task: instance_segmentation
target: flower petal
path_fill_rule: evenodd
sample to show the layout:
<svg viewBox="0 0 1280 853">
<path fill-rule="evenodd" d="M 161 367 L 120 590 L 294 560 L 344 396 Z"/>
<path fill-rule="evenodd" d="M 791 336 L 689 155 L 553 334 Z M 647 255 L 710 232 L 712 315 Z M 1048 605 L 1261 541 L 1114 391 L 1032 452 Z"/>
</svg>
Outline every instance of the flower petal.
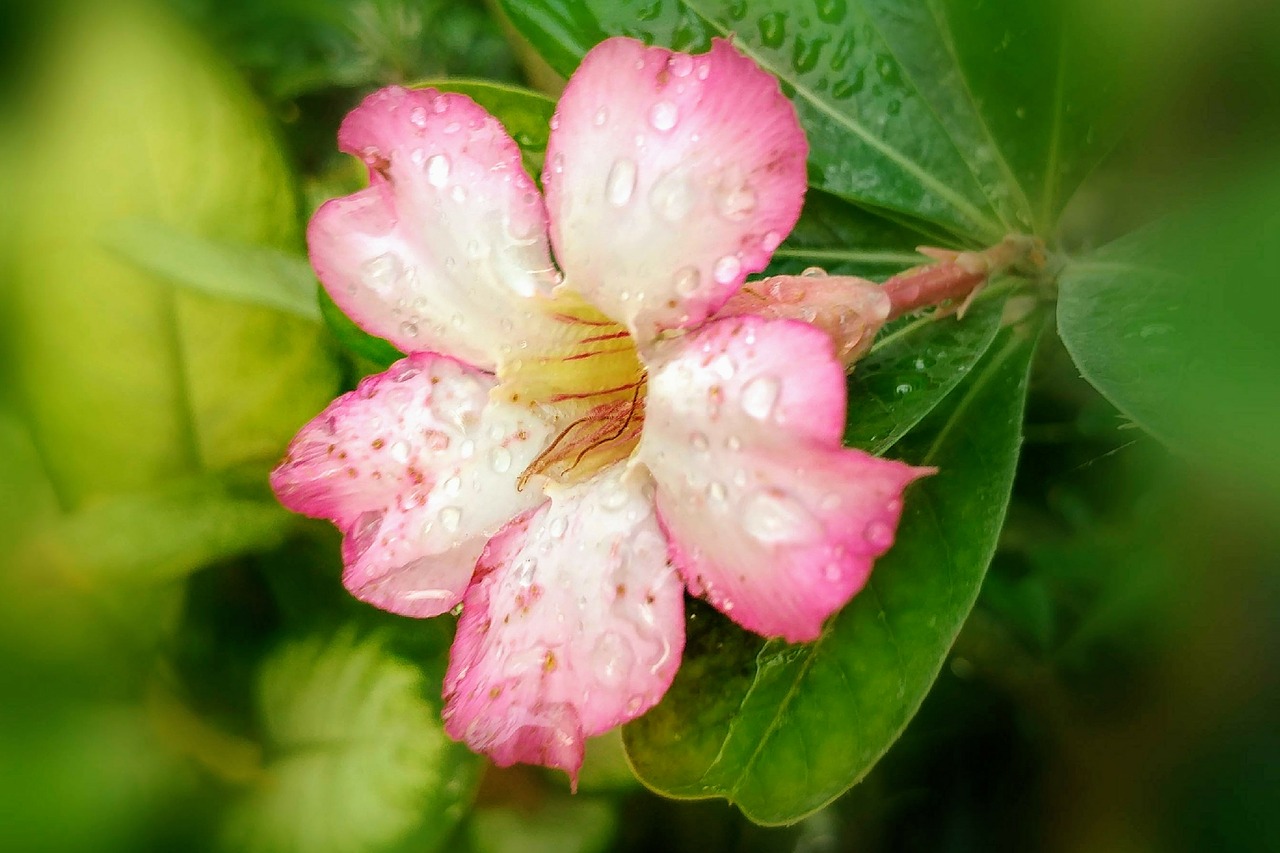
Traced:
<svg viewBox="0 0 1280 853">
<path fill-rule="evenodd" d="M 488 401 L 494 377 L 434 353 L 419 353 L 400 361 L 384 373 L 364 379 L 356 390 L 340 397 L 301 430 L 270 480 L 284 506 L 310 516 L 332 520 L 343 533 L 344 583 L 355 596 L 384 609 L 411 616 L 430 616 L 449 610 L 459 602 L 487 539 L 515 516 L 544 500 L 538 488 L 516 491 L 516 477 L 544 446 L 552 430 L 526 409 Z"/>
<path fill-rule="evenodd" d="M 869 350 L 878 332 L 889 316 L 892 306 L 891 298 L 880 285 L 853 276 L 828 276 L 819 269 L 797 276 L 774 276 L 746 283 L 716 314 L 717 318 L 746 315 L 754 315 L 769 319 L 799 320 L 818 327 L 831 338 L 838 360 L 847 368 Z"/>
<path fill-rule="evenodd" d="M 341 150 L 360 157 L 369 165 L 370 187 L 349 196 L 329 201 L 314 215 L 307 232 L 311 259 L 319 277 L 336 303 L 365 330 L 386 338 L 405 352 L 434 350 L 491 370 L 520 341 L 555 333 L 529 297 L 549 293 L 556 275 L 548 253 L 545 208 L 534 184 L 522 168 L 519 149 L 497 121 L 465 95 L 392 87 L 373 93 L 345 118 L 338 135 Z"/>
<path fill-rule="evenodd" d="M 698 325 L 727 299 L 750 273 L 761 270 L 799 216 L 806 185 L 807 144 L 792 105 L 780 92 L 776 81 L 724 40 L 716 39 L 708 55 L 692 56 L 615 37 L 592 49 L 570 80 L 554 117 L 543 177 L 555 251 L 568 285 L 645 342 L 660 330 Z"/>
<path fill-rule="evenodd" d="M 553 493 L 551 504 L 532 511 L 492 539 L 479 564 L 476 580 L 467 592 L 445 682 L 447 732 L 503 766 L 521 762 L 561 768 L 575 778 L 583 757 L 583 737 L 598 734 L 638 716 L 657 702 L 669 687 L 683 652 L 683 586 L 669 563 L 667 544 L 654 515 L 648 477 L 624 481 L 624 466 L 617 465 L 582 483 Z"/>
<path fill-rule="evenodd" d="M 744 316 L 716 321 L 685 338 L 662 344 L 651 364 L 645 430 L 635 457 L 650 469 L 657 484 L 656 504 L 677 565 L 692 593 L 701 594 L 738 623 L 759 633 L 798 642 L 816 638 L 826 617 L 846 603 L 865 584 L 874 560 L 892 545 L 906 484 L 929 471 L 841 447 L 845 392 L 843 371 L 824 332 L 806 324 Z"/>
</svg>

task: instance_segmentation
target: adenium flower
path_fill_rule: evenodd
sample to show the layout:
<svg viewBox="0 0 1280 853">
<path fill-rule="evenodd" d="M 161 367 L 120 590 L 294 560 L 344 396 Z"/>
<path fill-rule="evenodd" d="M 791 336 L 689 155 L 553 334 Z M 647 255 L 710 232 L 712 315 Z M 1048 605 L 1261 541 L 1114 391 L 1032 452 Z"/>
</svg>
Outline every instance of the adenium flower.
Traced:
<svg viewBox="0 0 1280 853">
<path fill-rule="evenodd" d="M 544 196 L 522 168 L 519 149 L 495 119 L 462 95 L 392 87 L 372 94 L 341 124 L 339 146 L 369 165 L 370 187 L 322 206 L 309 226 L 310 259 L 335 302 L 364 328 L 411 354 L 340 398 L 301 430 L 271 480 L 282 503 L 299 512 L 332 520 L 343 532 L 344 583 L 356 597 L 396 613 L 427 618 L 463 605 L 445 682 L 446 730 L 501 765 L 527 761 L 578 773 L 585 739 L 636 717 L 660 700 L 676 672 L 684 645 L 683 598 L 686 588 L 752 631 L 797 642 L 815 639 L 824 621 L 862 587 L 874 562 L 893 542 L 904 486 L 926 471 L 842 447 L 846 358 L 889 312 L 887 299 L 864 286 L 857 316 L 807 295 L 809 279 L 769 279 L 740 294 L 746 275 L 762 270 L 799 215 L 805 190 L 807 145 L 794 110 L 773 79 L 722 39 L 698 57 L 615 37 L 593 49 L 570 80 L 554 116 L 543 175 Z"/>
</svg>

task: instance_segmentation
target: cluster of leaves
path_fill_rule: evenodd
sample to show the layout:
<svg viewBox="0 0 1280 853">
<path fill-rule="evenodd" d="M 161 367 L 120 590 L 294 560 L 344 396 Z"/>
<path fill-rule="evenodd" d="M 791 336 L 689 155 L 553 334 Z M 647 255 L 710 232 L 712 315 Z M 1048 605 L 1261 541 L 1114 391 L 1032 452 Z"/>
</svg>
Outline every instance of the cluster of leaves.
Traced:
<svg viewBox="0 0 1280 853">
<path fill-rule="evenodd" d="M 0 649 L 10 650 L 13 688 L 46 683 L 2 712 L 18 762 L 21 778 L 60 791 L 55 811 L 31 784 L 2 788 L 25 821 L 14 830 L 70 847 L 189 843 L 191 827 L 128 824 L 184 804 L 187 821 L 233 849 L 436 850 L 456 839 L 479 852 L 544 841 L 550 849 L 603 849 L 615 837 L 643 850 L 655 837 L 618 825 L 612 799 L 560 798 L 472 809 L 479 761 L 445 739 L 439 724 L 439 685 L 451 627 L 378 615 L 342 595 L 333 535 L 288 516 L 265 492 L 265 473 L 295 429 L 338 391 L 399 357 L 391 345 L 358 331 L 317 288 L 300 246 L 299 225 L 313 204 L 358 184 L 357 171 L 328 152 L 337 120 L 365 90 L 391 81 L 427 83 L 471 95 L 511 129 L 532 174 L 539 172 L 553 100 L 509 83 L 516 63 L 493 16 L 477 4 L 402 0 L 236 3 L 171 0 L 220 47 L 216 55 L 147 7 L 94 8 L 53 39 L 49 99 L 14 146 L 40 153 L 18 185 L 11 289 L 2 293 L 15 344 L 0 409 L 1 541 L 16 543 L 3 583 L 11 603 L 0 614 Z M 1111 235 L 1062 219 L 1069 200 L 1119 137 L 1134 77 L 1125 20 L 1087 2 L 785 0 L 500 0 L 510 26 L 562 78 L 599 39 L 619 34 L 694 52 L 725 36 L 774 75 L 795 104 L 811 145 L 809 195 L 802 218 L 767 272 L 796 272 L 810 266 L 879 280 L 921 261 L 917 244 L 981 249 L 1013 231 L 1044 240 L 1045 266 L 992 281 L 961 320 L 941 314 L 905 318 L 885 330 L 850 379 L 846 444 L 940 470 L 912 488 L 898 541 L 867 587 L 812 644 L 794 646 L 749 635 L 709 608 L 691 605 L 686 661 L 665 701 L 589 760 L 583 788 L 626 792 L 624 759 L 647 786 L 672 798 L 725 798 L 758 824 L 801 824 L 785 834 L 731 832 L 720 850 L 803 843 L 815 848 L 858 809 L 893 810 L 877 792 L 930 763 L 917 743 L 883 758 L 913 718 L 978 720 L 991 709 L 970 706 L 944 664 L 954 646 L 978 662 L 992 634 L 1016 636 L 1013 646 L 1068 656 L 1106 632 L 1107 604 L 1084 565 L 1135 546 L 1131 537 L 1038 502 L 1037 482 L 1009 514 L 1035 365 L 1054 388 L 1071 387 L 1077 369 L 1125 417 L 1178 450 L 1206 455 L 1274 494 L 1280 452 L 1266 416 L 1280 409 L 1265 369 L 1275 345 L 1259 318 L 1205 284 L 1248 279 L 1276 248 L 1258 237 L 1275 216 L 1280 177 L 1270 174 L 1223 202 L 1092 249 Z M 1063 404 L 1101 424 L 1074 447 L 1086 456 L 1115 448 L 1114 409 L 1094 398 Z M 1206 412 L 1227 413 L 1261 453 L 1246 455 Z M 1040 460 L 1042 478 L 1089 490 L 1063 460 Z M 284 153 L 258 101 L 286 123 Z M 230 59 L 257 88 L 258 102 L 224 66 Z M 839 812 L 821 809 L 870 774 Z M 1236 359 L 1221 343 L 1230 338 L 1256 359 Z M 83 127 L 109 128 L 86 150 Z M 1208 236 L 1221 252 L 1211 261 L 1197 249 Z M 632 793 L 630 809 L 658 808 Z"/>
</svg>

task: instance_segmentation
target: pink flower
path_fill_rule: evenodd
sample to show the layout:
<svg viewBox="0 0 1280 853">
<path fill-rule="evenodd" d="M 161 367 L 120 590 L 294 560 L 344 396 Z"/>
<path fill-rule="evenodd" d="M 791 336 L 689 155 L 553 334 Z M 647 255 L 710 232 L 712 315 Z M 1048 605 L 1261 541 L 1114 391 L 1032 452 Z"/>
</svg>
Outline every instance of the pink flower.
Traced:
<svg viewBox="0 0 1280 853">
<path fill-rule="evenodd" d="M 778 281 L 722 310 L 796 223 L 805 191 L 807 146 L 793 109 L 773 80 L 724 40 L 695 57 L 615 37 L 593 49 L 570 81 L 553 120 L 544 173 L 545 199 L 522 169 L 519 150 L 497 121 L 464 96 L 392 87 L 372 94 L 345 119 L 340 146 L 369 164 L 371 186 L 320 208 L 308 232 L 312 264 L 334 300 L 360 325 L 412 354 L 334 402 L 301 431 L 271 480 L 282 503 L 299 512 L 332 520 L 344 533 L 345 584 L 356 597 L 393 612 L 425 618 L 464 605 L 445 683 L 447 731 L 501 765 L 527 761 L 578 773 L 585 739 L 634 718 L 658 702 L 674 677 L 683 649 L 683 594 L 686 587 L 753 632 L 807 642 L 859 588 L 894 537 L 904 486 L 925 471 L 841 447 L 846 398 L 844 371 L 828 333 L 777 310 L 744 313 L 776 291 L 796 303 L 805 291 Z"/>
</svg>

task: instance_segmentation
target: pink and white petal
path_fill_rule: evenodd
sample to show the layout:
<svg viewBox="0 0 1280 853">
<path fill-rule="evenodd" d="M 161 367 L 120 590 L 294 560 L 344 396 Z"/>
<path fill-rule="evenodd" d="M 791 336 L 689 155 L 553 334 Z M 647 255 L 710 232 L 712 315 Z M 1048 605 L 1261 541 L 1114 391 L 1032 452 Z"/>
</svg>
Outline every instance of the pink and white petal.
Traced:
<svg viewBox="0 0 1280 853">
<path fill-rule="evenodd" d="M 312 517 L 329 519 L 343 532 L 344 582 L 355 596 L 381 608 L 406 615 L 430 617 L 456 606 L 487 540 L 512 518 L 543 500 L 539 489 L 516 490 L 516 477 L 544 447 L 552 428 L 525 409 L 488 401 L 496 380 L 490 375 L 435 353 L 419 353 L 398 362 L 384 373 L 365 378 L 357 389 L 337 399 L 299 432 L 270 481 L 284 506 Z"/>
<path fill-rule="evenodd" d="M 726 302 L 716 314 L 717 318 L 750 315 L 777 320 L 798 320 L 816 326 L 831 338 L 838 359 L 847 369 L 869 350 L 877 334 L 888 318 L 892 307 L 890 296 L 880 285 L 853 276 L 829 276 L 817 269 L 798 276 L 775 276 L 748 282 Z"/>
<path fill-rule="evenodd" d="M 685 338 L 663 343 L 651 365 L 644 434 L 634 457 L 650 469 L 657 486 L 656 505 L 678 569 L 689 587 L 746 628 L 799 643 L 817 638 L 825 619 L 845 604 L 865 583 L 874 562 L 893 543 L 906 485 L 929 471 L 840 446 L 845 394 L 844 375 L 825 333 L 807 324 L 743 316 L 715 321 Z"/>
<path fill-rule="evenodd" d="M 371 94 L 346 117 L 338 134 L 341 150 L 362 158 L 369 168 L 370 187 L 349 196 L 329 201 L 318 210 L 307 229 L 312 265 L 334 301 L 364 330 L 386 338 L 406 353 L 427 350 L 448 354 L 491 371 L 515 345 L 555 334 L 555 326 L 530 302 L 549 293 L 557 276 L 548 252 L 545 208 L 536 187 L 522 167 L 519 148 L 495 119 L 464 95 L 390 87 Z"/>
<path fill-rule="evenodd" d="M 709 54 L 693 56 L 614 37 L 590 51 L 569 81 L 553 121 L 543 176 L 555 253 L 569 286 L 632 332 L 642 344 L 664 329 L 696 326 L 723 304 L 751 272 L 762 270 L 799 215 L 805 193 L 807 145 L 793 106 L 780 92 L 777 82 L 725 40 L 716 39 Z"/>
<path fill-rule="evenodd" d="M 664 695 L 678 667 L 683 649 L 683 586 L 670 563 L 667 544 L 653 511 L 651 486 L 647 476 L 616 465 L 585 482 L 553 492 L 550 504 L 531 511 L 492 539 L 480 561 L 476 579 L 467 592 L 445 681 L 445 718 L 448 734 L 505 766 L 519 762 L 561 768 L 575 779 L 582 760 L 584 739 L 638 717 Z"/>
</svg>

